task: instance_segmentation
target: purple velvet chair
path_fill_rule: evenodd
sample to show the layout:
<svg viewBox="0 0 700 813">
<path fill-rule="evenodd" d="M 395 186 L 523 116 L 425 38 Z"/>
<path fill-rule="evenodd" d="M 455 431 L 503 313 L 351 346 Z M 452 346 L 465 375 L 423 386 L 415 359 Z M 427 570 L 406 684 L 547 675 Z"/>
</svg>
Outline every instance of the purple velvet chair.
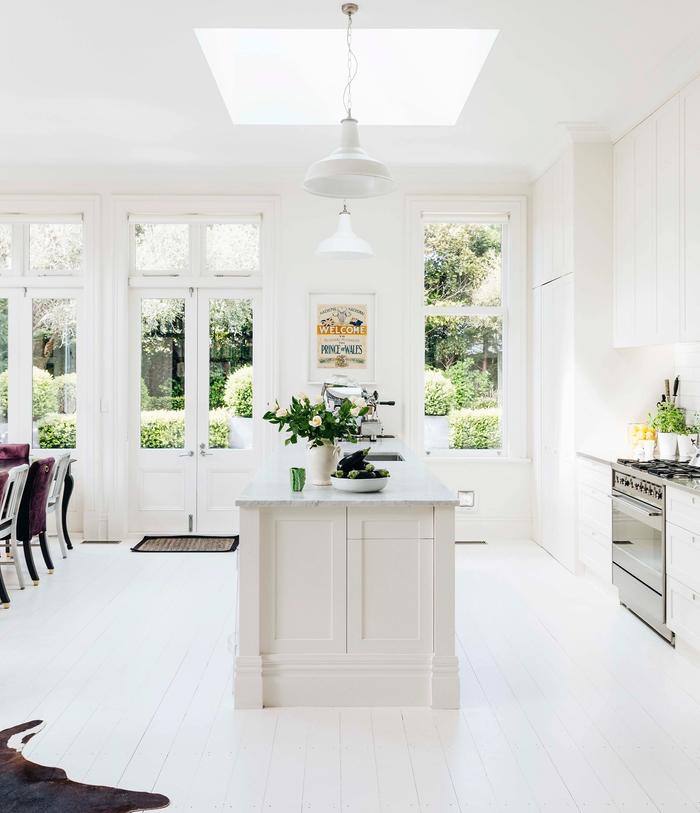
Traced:
<svg viewBox="0 0 700 813">
<path fill-rule="evenodd" d="M 48 457 L 40 460 L 36 460 L 30 465 L 19 514 L 17 529 L 17 538 L 23 545 L 27 567 L 31 578 L 36 586 L 39 582 L 39 577 L 34 562 L 31 549 L 33 537 L 38 536 L 40 549 L 49 573 L 53 573 L 54 568 L 49 551 L 46 535 L 46 511 L 49 493 L 53 480 L 54 458 Z"/>
<path fill-rule="evenodd" d="M 0 460 L 21 460 L 28 461 L 30 450 L 30 444 L 0 444 Z"/>
<path fill-rule="evenodd" d="M 2 573 L 2 568 L 0 568 L 0 602 L 4 608 L 8 608 L 10 605 L 10 597 L 3 580 Z M 0 472 L 0 503 L 4 502 L 3 501 L 9 478 L 8 472 Z"/>
</svg>

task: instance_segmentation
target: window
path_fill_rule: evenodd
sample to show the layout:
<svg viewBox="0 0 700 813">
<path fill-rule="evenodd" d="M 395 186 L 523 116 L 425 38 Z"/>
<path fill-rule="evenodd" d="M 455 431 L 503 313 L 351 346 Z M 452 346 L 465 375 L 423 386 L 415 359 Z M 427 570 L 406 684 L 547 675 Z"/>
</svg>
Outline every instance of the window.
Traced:
<svg viewBox="0 0 700 813">
<path fill-rule="evenodd" d="M 0 223 L 0 272 L 7 271 L 11 268 L 12 252 L 12 225 L 5 223 Z"/>
<path fill-rule="evenodd" d="M 416 252 L 420 259 L 422 311 L 422 349 L 415 342 L 416 353 L 421 353 L 422 369 L 416 371 L 421 390 L 422 413 L 414 431 L 417 441 L 422 440 L 427 454 L 462 454 L 477 456 L 524 455 L 525 422 L 524 327 L 524 270 L 513 285 L 514 274 L 522 268 L 521 250 L 525 242 L 521 233 L 520 205 L 510 200 L 507 205 L 485 200 L 469 202 L 470 210 L 442 215 L 427 212 L 415 201 Z"/>
<path fill-rule="evenodd" d="M 0 214 L 0 274 L 7 274 L 30 277 L 57 276 L 62 277 L 79 276 L 82 272 L 84 257 L 84 229 L 81 215 L 58 215 L 52 216 L 36 215 Z"/>
<path fill-rule="evenodd" d="M 260 273 L 260 216 L 242 216 L 224 220 L 196 215 L 186 217 L 164 218 L 160 221 L 150 217 L 130 216 L 131 238 L 131 272 L 133 276 L 211 276 L 215 277 L 244 276 Z"/>
</svg>

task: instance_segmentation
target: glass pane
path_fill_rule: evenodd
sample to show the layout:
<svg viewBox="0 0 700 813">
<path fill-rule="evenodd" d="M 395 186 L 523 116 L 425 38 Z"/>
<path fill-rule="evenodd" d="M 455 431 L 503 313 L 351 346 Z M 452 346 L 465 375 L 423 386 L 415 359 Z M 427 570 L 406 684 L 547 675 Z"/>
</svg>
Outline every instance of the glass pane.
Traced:
<svg viewBox="0 0 700 813">
<path fill-rule="evenodd" d="M 426 448 L 481 449 L 501 449 L 501 402 L 500 391 L 502 356 L 502 320 L 500 316 L 461 317 L 455 316 L 426 316 L 425 321 L 425 434 Z"/>
<path fill-rule="evenodd" d="M 142 448 L 183 448 L 185 437 L 185 417 L 184 406 L 185 384 L 185 300 L 180 298 L 142 299 L 141 314 L 141 412 L 140 435 Z"/>
<path fill-rule="evenodd" d="M 239 299 L 211 299 L 209 307 L 209 380 L 210 384 L 209 401 L 209 446 L 213 448 L 248 448 L 252 447 L 253 401 L 253 313 L 251 300 Z"/>
<path fill-rule="evenodd" d="M 8 299 L 0 299 L 0 442 L 8 442 L 8 334 Z"/>
<path fill-rule="evenodd" d="M 81 267 L 83 247 L 83 229 L 82 224 L 56 224 L 32 223 L 29 227 L 29 263 L 31 272 L 42 273 L 71 274 L 79 271 Z"/>
<path fill-rule="evenodd" d="M 177 273 L 188 270 L 190 265 L 189 256 L 189 226 L 185 224 L 134 224 L 135 254 L 134 263 L 136 269 L 144 272 L 159 273 Z"/>
<path fill-rule="evenodd" d="M 12 228 L 11 224 L 0 224 L 0 272 L 11 269 Z"/>
<path fill-rule="evenodd" d="M 209 224 L 206 228 L 206 265 L 209 272 L 213 274 L 248 274 L 257 271 L 259 267 L 259 228 L 258 224 L 232 223 L 230 224 Z"/>
<path fill-rule="evenodd" d="M 76 366 L 77 312 L 76 299 L 33 299 L 32 304 L 32 353 L 33 359 L 32 382 L 33 448 L 48 449 L 73 449 L 76 445 L 76 414 L 77 410 L 76 387 L 77 381 Z"/>
<path fill-rule="evenodd" d="M 453 223 L 425 224 L 424 231 L 424 257 L 425 305 L 446 304 L 480 306 L 499 306 L 501 302 L 501 257 L 502 229 L 501 225 Z"/>
</svg>

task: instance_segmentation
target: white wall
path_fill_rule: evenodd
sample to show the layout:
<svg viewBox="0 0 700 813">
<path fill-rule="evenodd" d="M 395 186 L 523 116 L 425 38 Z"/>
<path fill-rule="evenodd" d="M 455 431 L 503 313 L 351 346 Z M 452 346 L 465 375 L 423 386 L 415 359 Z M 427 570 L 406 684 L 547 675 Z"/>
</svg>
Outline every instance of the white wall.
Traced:
<svg viewBox="0 0 700 813">
<path fill-rule="evenodd" d="M 474 170 L 455 168 L 397 168 L 398 192 L 382 198 L 353 202 L 351 209 L 355 231 L 370 242 L 377 256 L 361 263 L 333 263 L 313 256 L 317 242 L 335 230 L 339 202 L 310 196 L 300 189 L 304 168 L 179 168 L 121 167 L 77 168 L 57 166 L 0 168 L 0 193 L 5 194 L 21 193 L 66 194 L 87 193 L 101 195 L 103 216 L 101 269 L 108 274 L 113 250 L 111 195 L 122 194 L 176 194 L 277 195 L 280 201 L 279 246 L 276 292 L 277 305 L 278 397 L 283 400 L 299 389 L 309 389 L 306 379 L 306 298 L 309 291 L 369 290 L 377 293 L 376 382 L 383 397 L 397 400 L 397 407 L 383 409 L 386 432 L 402 435 L 406 422 L 407 406 L 403 354 L 407 317 L 402 306 L 404 282 L 407 276 L 405 195 L 529 194 L 529 186 L 523 178 L 488 169 Z M 472 463 L 431 463 L 435 471 L 452 487 L 477 490 L 477 508 L 460 522 L 463 536 L 483 538 L 483 526 L 470 532 L 469 525 L 485 522 L 495 536 L 526 536 L 529 526 L 529 494 L 530 472 L 528 464 L 480 461 Z M 109 506 L 113 514 L 123 513 L 123 506 Z"/>
<path fill-rule="evenodd" d="M 694 412 L 700 413 L 700 343 L 686 343 L 676 345 L 674 354 L 675 366 L 675 374 L 680 376 L 680 391 L 679 404 L 688 411 L 686 418 L 688 422 L 694 421 Z M 662 391 L 660 382 L 659 396 Z"/>
</svg>

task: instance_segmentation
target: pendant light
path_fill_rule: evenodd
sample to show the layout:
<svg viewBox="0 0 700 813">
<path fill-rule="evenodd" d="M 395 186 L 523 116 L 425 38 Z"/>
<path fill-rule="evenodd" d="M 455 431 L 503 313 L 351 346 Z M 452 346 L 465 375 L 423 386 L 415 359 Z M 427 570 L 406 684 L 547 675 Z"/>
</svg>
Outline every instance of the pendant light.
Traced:
<svg viewBox="0 0 700 813">
<path fill-rule="evenodd" d="M 341 134 L 340 145 L 327 157 L 311 165 L 308 170 L 303 185 L 305 190 L 316 195 L 346 199 L 366 198 L 385 194 L 394 190 L 396 186 L 386 165 L 368 155 L 361 146 L 359 140 L 358 122 L 352 115 L 352 105 L 351 86 L 357 72 L 357 60 L 352 49 L 352 17 L 358 10 L 358 5 L 354 3 L 344 3 L 341 7 L 343 14 L 347 16 L 347 26 L 346 35 L 348 62 L 348 74 L 343 99 L 346 115 L 341 122 Z"/>
<path fill-rule="evenodd" d="M 374 256 L 371 247 L 368 242 L 356 235 L 352 229 L 351 216 L 345 203 L 343 209 L 339 214 L 337 230 L 332 236 L 321 241 L 316 251 L 316 255 L 336 259 L 361 259 Z"/>
</svg>

